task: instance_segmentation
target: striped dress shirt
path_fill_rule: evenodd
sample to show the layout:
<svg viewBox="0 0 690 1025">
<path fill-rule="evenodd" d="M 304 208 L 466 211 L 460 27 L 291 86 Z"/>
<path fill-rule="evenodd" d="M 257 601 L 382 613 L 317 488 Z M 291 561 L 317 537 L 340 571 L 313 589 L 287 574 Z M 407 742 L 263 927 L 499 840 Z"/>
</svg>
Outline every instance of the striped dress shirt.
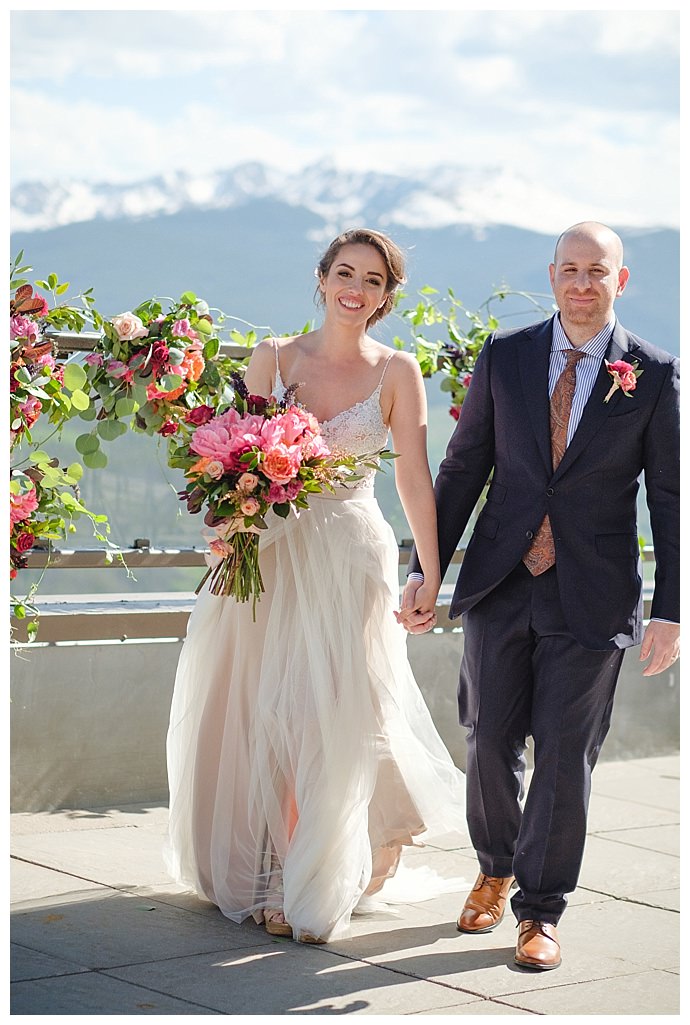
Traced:
<svg viewBox="0 0 690 1025">
<path fill-rule="evenodd" d="M 603 359 L 608 348 L 615 324 L 615 317 L 609 323 L 583 346 L 578 347 L 578 351 L 585 353 L 585 357 L 576 362 L 576 384 L 568 427 L 566 444 L 570 444 L 581 418 L 585 406 L 590 396 Z M 573 348 L 562 327 L 559 315 L 553 317 L 553 330 L 549 369 L 549 397 L 551 397 L 558 379 L 566 366 L 565 351 Z"/>
</svg>

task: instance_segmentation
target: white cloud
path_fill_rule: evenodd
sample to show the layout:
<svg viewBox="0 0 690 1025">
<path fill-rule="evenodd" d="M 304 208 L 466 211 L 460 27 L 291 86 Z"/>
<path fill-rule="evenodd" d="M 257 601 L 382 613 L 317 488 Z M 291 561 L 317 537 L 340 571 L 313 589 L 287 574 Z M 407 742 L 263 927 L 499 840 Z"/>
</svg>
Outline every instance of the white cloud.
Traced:
<svg viewBox="0 0 690 1025">
<path fill-rule="evenodd" d="M 179 10 L 116 11 L 34 11 L 13 13 L 12 176 L 16 180 L 72 177 L 120 182 L 153 176 L 169 170 L 215 170 L 253 159 L 294 171 L 330 154 L 346 168 L 404 173 L 409 169 L 446 163 L 500 164 L 580 203 L 630 211 L 663 223 L 677 223 L 678 121 L 672 78 L 678 45 L 677 11 L 524 11 L 210 10 L 201 11 Z"/>
</svg>

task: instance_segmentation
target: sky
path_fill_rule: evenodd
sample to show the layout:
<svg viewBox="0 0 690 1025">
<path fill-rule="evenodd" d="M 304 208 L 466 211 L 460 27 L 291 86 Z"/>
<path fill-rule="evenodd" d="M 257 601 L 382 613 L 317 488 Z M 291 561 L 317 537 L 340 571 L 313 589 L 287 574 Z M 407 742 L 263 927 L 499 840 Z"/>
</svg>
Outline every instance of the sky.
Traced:
<svg viewBox="0 0 690 1025">
<path fill-rule="evenodd" d="M 468 10 L 347 9 L 241 10 L 204 4 L 200 11 L 151 6 L 144 11 L 69 9 L 62 3 L 58 9 L 10 10 L 11 183 L 73 179 L 123 184 L 179 170 L 193 172 L 222 170 L 250 160 L 293 172 L 327 158 L 342 168 L 406 174 L 450 164 L 478 168 L 502 168 L 517 181 L 528 180 L 564 202 L 607 212 L 609 222 L 679 227 L 679 10 L 521 10 L 506 6 L 488 11 Z"/>
</svg>

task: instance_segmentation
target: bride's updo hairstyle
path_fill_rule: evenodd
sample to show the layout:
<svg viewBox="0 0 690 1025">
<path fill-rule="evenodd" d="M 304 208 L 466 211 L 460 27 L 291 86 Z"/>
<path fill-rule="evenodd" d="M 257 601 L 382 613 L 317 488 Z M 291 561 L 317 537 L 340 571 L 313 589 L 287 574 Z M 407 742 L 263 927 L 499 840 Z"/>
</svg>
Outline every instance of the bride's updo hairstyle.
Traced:
<svg viewBox="0 0 690 1025">
<path fill-rule="evenodd" d="M 341 248 L 349 244 L 360 244 L 372 246 L 379 252 L 384 261 L 387 270 L 386 297 L 384 302 L 367 321 L 367 329 L 373 325 L 388 314 L 393 308 L 397 291 L 406 282 L 405 269 L 405 257 L 400 248 L 387 236 L 373 229 L 358 228 L 346 231 L 338 235 L 330 244 L 318 263 L 316 270 L 317 277 L 321 280 L 327 276 Z M 323 306 L 323 295 L 317 287 L 316 302 Z"/>
</svg>

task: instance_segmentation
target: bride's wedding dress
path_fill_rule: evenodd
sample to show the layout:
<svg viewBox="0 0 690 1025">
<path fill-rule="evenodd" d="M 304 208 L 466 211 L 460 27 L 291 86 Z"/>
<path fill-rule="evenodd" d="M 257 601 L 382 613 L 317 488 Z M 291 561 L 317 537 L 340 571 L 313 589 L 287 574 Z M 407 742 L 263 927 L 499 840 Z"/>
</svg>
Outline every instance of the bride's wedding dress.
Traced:
<svg viewBox="0 0 690 1025">
<path fill-rule="evenodd" d="M 398 547 L 374 497 L 373 470 L 353 488 L 310 498 L 309 509 L 281 519 L 269 513 L 269 528 L 261 534 L 260 561 L 265 588 L 252 621 L 252 604 L 212 595 L 205 584 L 193 612 L 177 670 L 168 737 L 170 813 L 166 860 L 173 877 L 215 903 L 226 917 L 238 922 L 251 915 L 260 922 L 263 908 L 282 908 L 295 936 L 302 932 L 327 939 L 343 934 L 359 901 L 378 890 L 385 901 L 385 881 L 395 873 L 403 846 L 465 827 L 463 778 L 441 741 L 415 681 L 406 654 L 406 633 L 393 616 L 398 604 Z M 379 401 L 383 376 L 373 394 L 321 425 L 328 445 L 361 455 L 384 449 L 388 436 Z M 285 389 L 277 366 L 274 394 L 280 397 Z"/>
</svg>

